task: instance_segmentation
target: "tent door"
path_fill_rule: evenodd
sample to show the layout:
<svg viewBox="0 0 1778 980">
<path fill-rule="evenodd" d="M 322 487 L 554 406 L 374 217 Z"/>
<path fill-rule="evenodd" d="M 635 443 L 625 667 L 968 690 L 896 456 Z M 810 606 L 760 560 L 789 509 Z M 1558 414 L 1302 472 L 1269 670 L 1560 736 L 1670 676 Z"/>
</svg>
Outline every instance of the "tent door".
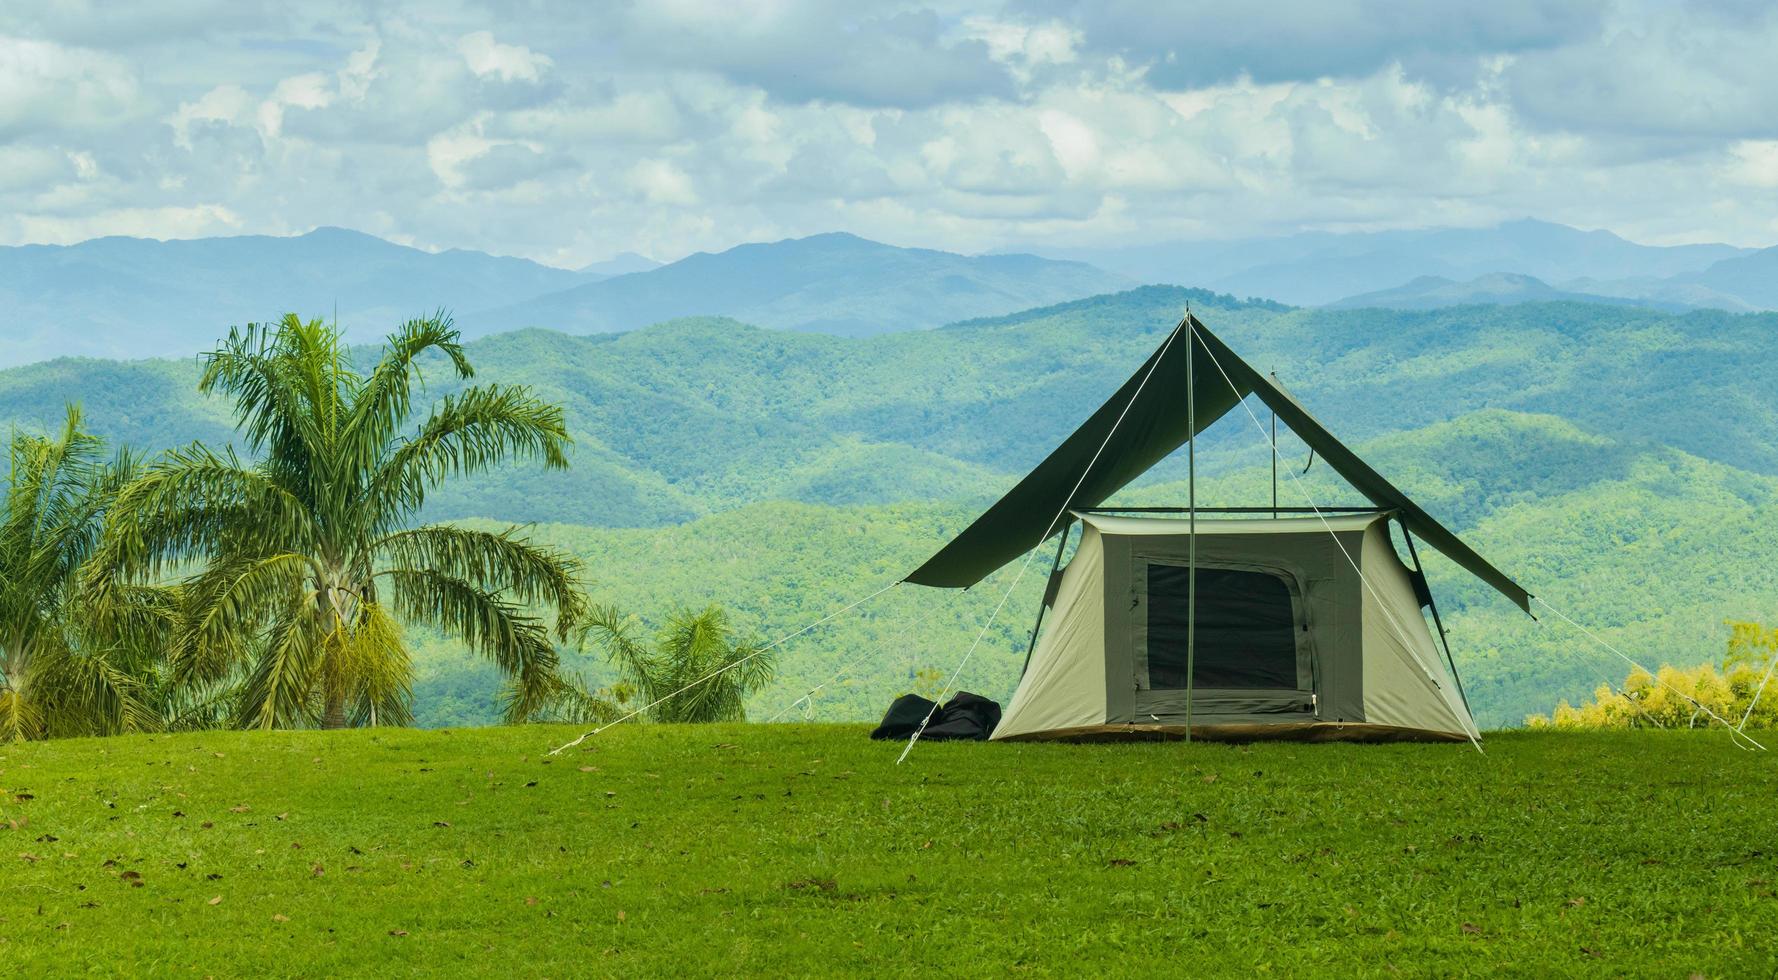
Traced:
<svg viewBox="0 0 1778 980">
<path fill-rule="evenodd" d="M 1298 721 L 1313 717 L 1316 711 L 1314 654 L 1301 580 L 1290 570 L 1272 566 L 1200 561 L 1197 567 L 1197 623 L 1191 682 L 1193 722 Z M 1136 722 L 1175 724 L 1184 722 L 1187 689 L 1189 568 L 1176 557 L 1137 556 L 1133 573 L 1137 605 L 1133 612 Z"/>
</svg>

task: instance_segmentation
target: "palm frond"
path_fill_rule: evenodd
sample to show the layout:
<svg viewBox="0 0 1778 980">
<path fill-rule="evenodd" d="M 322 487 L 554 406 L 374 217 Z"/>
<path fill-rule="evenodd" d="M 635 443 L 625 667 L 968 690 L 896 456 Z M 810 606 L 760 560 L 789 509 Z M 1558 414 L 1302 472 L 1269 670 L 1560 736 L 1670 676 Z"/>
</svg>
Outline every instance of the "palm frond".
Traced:
<svg viewBox="0 0 1778 980">
<path fill-rule="evenodd" d="M 409 320 L 387 339 L 380 361 L 353 400 L 341 443 L 353 465 L 369 472 L 409 414 L 414 383 L 423 380 L 416 360 L 428 350 L 438 350 L 449 360 L 458 379 L 467 379 L 475 374 L 449 316 L 441 309 L 430 318 Z"/>
<path fill-rule="evenodd" d="M 506 706 L 507 719 L 521 722 L 545 705 L 559 659 L 543 622 L 505 599 L 468 581 L 425 568 L 390 568 L 377 573 L 390 581 L 396 612 L 410 620 L 432 623 L 463 639 L 474 649 L 490 658 L 505 677 L 514 682 L 514 692 Z"/>
<path fill-rule="evenodd" d="M 200 393 L 219 392 L 235 396 L 235 418 L 249 449 L 282 459 L 312 455 L 324 441 L 315 409 L 316 370 L 305 363 L 304 354 L 320 347 L 300 319 L 291 313 L 276 323 L 254 323 L 232 328 L 220 347 L 206 356 L 205 369 L 199 381 Z M 322 355 L 331 361 L 333 356 L 323 348 Z"/>
<path fill-rule="evenodd" d="M 634 684 L 651 707 L 648 713 L 653 720 L 668 722 L 701 722 L 744 719 L 746 697 L 766 685 L 775 674 L 775 663 L 770 653 L 753 642 L 735 642 L 726 614 L 716 605 L 697 610 L 675 610 L 655 636 L 652 650 L 634 638 L 640 622 L 607 605 L 590 607 L 579 634 L 583 646 L 590 641 L 601 647 L 627 683 Z"/>
<path fill-rule="evenodd" d="M 292 595 L 303 592 L 305 580 L 315 573 L 310 557 L 294 551 L 261 556 L 221 555 L 181 587 L 182 610 L 168 656 L 176 678 L 212 681 L 224 676 L 244 657 L 250 636 L 279 611 L 288 609 Z"/>
<path fill-rule="evenodd" d="M 74 734 L 93 735 L 152 728 L 154 719 L 138 698 L 154 646 L 166 635 L 155 627 L 150 596 L 120 593 L 108 602 L 95 601 L 83 591 L 80 570 L 97 552 L 102 525 L 119 485 L 129 474 L 127 453 L 109 468 L 100 458 L 101 442 L 83 431 L 80 409 L 69 405 L 60 433 L 52 438 L 15 433 L 9 451 L 11 465 L 0 507 L 0 738 L 30 738 Z"/>
<path fill-rule="evenodd" d="M 402 726 L 412 724 L 412 667 L 410 655 L 402 641 L 400 626 L 379 603 L 361 605 L 356 623 L 335 657 L 329 659 L 330 689 L 339 692 L 351 707 L 352 725 Z"/>
<path fill-rule="evenodd" d="M 100 572 L 123 570 L 158 578 L 179 564 L 224 552 L 245 551 L 261 553 L 305 549 L 317 538 L 309 507 L 286 487 L 262 470 L 245 466 L 230 449 L 219 454 L 197 443 L 183 449 L 169 450 L 116 496 L 103 544 L 107 556 L 96 568 Z"/>
<path fill-rule="evenodd" d="M 496 533 L 445 525 L 428 525 L 387 535 L 374 544 L 370 552 L 386 563 L 397 567 L 426 568 L 455 579 L 474 583 L 526 605 L 546 604 L 556 610 L 556 636 L 565 642 L 587 609 L 582 579 L 583 565 L 577 558 L 557 550 L 540 547 L 519 536 L 517 527 Z"/>
<path fill-rule="evenodd" d="M 266 638 L 264 650 L 257 658 L 242 687 L 234 722 L 237 727 L 267 729 L 298 726 L 314 722 L 319 714 L 317 682 L 322 669 L 321 629 L 314 612 L 313 593 L 299 597 L 285 611 Z"/>
<path fill-rule="evenodd" d="M 622 682 L 607 689 L 594 690 L 583 675 L 559 673 L 552 681 L 542 705 L 527 719 L 534 722 L 599 725 L 615 722 L 624 717 L 624 708 L 639 692 L 631 685 Z M 502 701 L 509 701 L 517 694 L 509 683 L 502 690 Z"/>
<path fill-rule="evenodd" d="M 567 468 L 566 448 L 572 441 L 566 430 L 561 409 L 537 399 L 525 386 L 486 385 L 444 397 L 415 435 L 396 444 L 370 481 L 369 497 L 380 512 L 393 518 L 415 513 L 423 504 L 426 492 L 448 476 L 473 475 L 510 460 L 541 459 L 549 468 Z"/>
<path fill-rule="evenodd" d="M 640 620 L 610 604 L 594 604 L 587 608 L 577 639 L 577 648 L 584 650 L 590 642 L 603 649 L 608 660 L 617 666 L 622 677 L 645 692 L 651 692 L 660 686 L 658 677 L 662 672 L 662 666 L 651 651 L 638 640 L 636 634 L 643 628 Z"/>
<path fill-rule="evenodd" d="M 35 680 L 38 700 L 46 707 L 42 734 L 57 737 L 119 734 L 155 730 L 159 721 L 142 699 L 143 688 L 140 677 L 119 660 L 122 648 L 60 645 L 40 650 Z"/>
</svg>

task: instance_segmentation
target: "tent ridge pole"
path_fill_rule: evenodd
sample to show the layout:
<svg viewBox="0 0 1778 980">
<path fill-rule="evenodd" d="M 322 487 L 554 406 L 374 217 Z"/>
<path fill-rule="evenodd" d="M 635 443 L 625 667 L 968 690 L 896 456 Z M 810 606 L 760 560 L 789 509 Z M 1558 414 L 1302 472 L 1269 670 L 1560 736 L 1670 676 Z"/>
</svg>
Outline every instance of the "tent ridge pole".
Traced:
<svg viewBox="0 0 1778 980">
<path fill-rule="evenodd" d="M 1277 413 L 1274 407 L 1271 411 L 1271 430 L 1270 434 L 1272 515 L 1275 520 L 1278 516 L 1278 460 L 1277 437 Z M 1271 375 L 1276 381 L 1276 374 L 1274 370 Z"/>
<path fill-rule="evenodd" d="M 1186 362 L 1187 371 L 1186 388 L 1188 432 L 1188 593 L 1186 713 L 1186 742 L 1192 741 L 1194 687 L 1197 577 L 1196 556 L 1195 445 L 1197 433 L 1195 406 L 1195 376 L 1194 353 L 1197 342 L 1197 334 L 1188 302 L 1186 308 L 1187 345 Z"/>
</svg>

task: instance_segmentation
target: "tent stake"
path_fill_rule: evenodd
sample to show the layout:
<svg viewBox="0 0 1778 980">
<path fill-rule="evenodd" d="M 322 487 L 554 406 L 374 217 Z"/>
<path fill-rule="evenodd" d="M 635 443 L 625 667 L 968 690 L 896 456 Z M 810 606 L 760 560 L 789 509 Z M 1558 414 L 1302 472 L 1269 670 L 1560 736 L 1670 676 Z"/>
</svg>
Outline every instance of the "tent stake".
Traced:
<svg viewBox="0 0 1778 980">
<path fill-rule="evenodd" d="M 1195 661 L 1195 638 L 1197 579 L 1196 557 L 1195 448 L 1196 434 L 1194 349 L 1197 343 L 1197 336 L 1188 302 L 1186 312 L 1188 339 L 1186 361 L 1187 373 L 1188 459 L 1188 590 L 1186 742 L 1192 741 Z"/>
</svg>

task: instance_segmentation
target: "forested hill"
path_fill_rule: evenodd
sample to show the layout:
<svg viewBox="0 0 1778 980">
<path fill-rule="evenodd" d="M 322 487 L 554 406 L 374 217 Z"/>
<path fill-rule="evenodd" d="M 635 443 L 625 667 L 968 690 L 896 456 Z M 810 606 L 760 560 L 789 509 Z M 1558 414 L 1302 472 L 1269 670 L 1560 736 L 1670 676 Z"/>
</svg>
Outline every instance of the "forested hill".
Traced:
<svg viewBox="0 0 1778 980">
<path fill-rule="evenodd" d="M 479 381 L 527 384 L 564 405 L 577 440 L 573 470 L 562 474 L 516 472 L 434 499 L 434 514 L 633 527 L 673 522 L 763 499 L 849 504 L 957 498 L 992 493 L 1031 466 L 1121 382 L 1174 325 L 1186 304 L 1256 366 L 1273 371 L 1341 436 L 1357 440 L 1414 429 L 1488 407 L 1551 414 L 1615 440 L 1666 445 L 1753 472 L 1778 475 L 1778 364 L 1767 354 L 1778 333 L 1778 315 L 1682 314 L 1568 303 L 1429 311 L 1300 310 L 1169 287 L 1145 288 L 931 331 L 852 339 L 765 330 L 724 319 L 681 320 L 626 334 L 579 337 L 537 330 L 486 337 L 470 345 Z M 98 432 L 143 448 L 228 438 L 225 405 L 195 394 L 196 362 L 59 361 L 0 372 L 0 420 L 48 426 L 68 399 L 81 401 Z M 1220 466 L 1219 447 L 1252 448 L 1227 422 L 1205 439 L 1206 466 Z M 1479 472 L 1484 489 L 1510 489 L 1520 474 Z"/>
<path fill-rule="evenodd" d="M 1778 445 L 1778 367 L 1769 356 L 1778 315 L 1681 314 L 1567 303 L 1410 312 L 1301 310 L 1172 288 L 1152 287 L 928 331 L 852 339 L 757 329 L 728 319 L 682 320 L 627 334 L 577 337 L 542 330 L 496 335 L 470 345 L 479 381 L 525 383 L 565 406 L 577 443 L 569 473 L 516 469 L 433 498 L 433 516 L 540 522 L 538 533 L 586 553 L 604 595 L 648 615 L 675 603 L 724 602 L 746 626 L 769 634 L 796 627 L 909 568 L 1038 460 L 1131 372 L 1175 324 L 1185 304 L 1259 368 L 1272 370 L 1337 433 L 1371 456 L 1380 469 L 1526 584 L 1643 657 L 1691 664 L 1718 655 L 1723 619 L 1778 615 Z M 144 448 L 229 438 L 224 404 L 195 394 L 196 362 L 61 361 L 0 372 L 0 419 L 44 428 L 69 400 L 82 400 L 94 430 Z M 1623 665 L 1577 636 L 1537 624 L 1438 563 L 1433 568 L 1479 715 L 1489 724 L 1507 723 L 1623 672 Z M 917 644 L 901 642 L 893 669 L 867 671 L 825 693 L 823 716 L 864 717 L 924 668 L 954 667 L 956 642 L 994 603 L 988 589 L 937 598 L 945 611 Z M 770 711 L 909 624 L 899 606 L 833 629 L 786 653 L 784 680 L 755 707 Z M 1269 496 L 1267 452 L 1243 411 L 1213 428 L 1200 453 L 1207 499 L 1251 503 Z M 492 718 L 493 678 L 449 649 L 429 648 L 417 704 L 424 721 L 458 723 Z M 1004 695 L 1029 627 L 1021 615 L 1001 621 L 969 684 Z M 1169 460 L 1124 499 L 1174 502 L 1183 468 Z M 1322 504 L 1343 496 L 1319 463 L 1305 477 Z M 1287 467 L 1301 469 L 1301 447 L 1286 444 Z M 432 397 L 453 390 L 434 370 Z"/>
</svg>

